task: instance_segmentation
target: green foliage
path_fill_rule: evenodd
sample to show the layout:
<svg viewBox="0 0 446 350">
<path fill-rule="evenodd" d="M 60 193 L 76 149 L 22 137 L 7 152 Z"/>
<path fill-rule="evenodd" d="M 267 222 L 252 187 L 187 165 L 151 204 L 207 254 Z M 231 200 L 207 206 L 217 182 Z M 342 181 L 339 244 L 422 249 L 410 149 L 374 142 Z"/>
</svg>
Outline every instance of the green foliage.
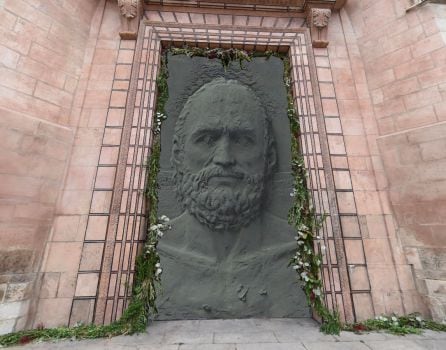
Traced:
<svg viewBox="0 0 446 350">
<path fill-rule="evenodd" d="M 243 61 L 251 61 L 251 57 L 246 51 L 233 48 L 227 49 L 218 48 L 212 49 L 206 48 L 206 49 L 195 47 L 190 48 L 186 46 L 183 48 L 177 48 L 171 47 L 170 51 L 173 55 L 177 55 L 182 54 L 186 55 L 190 57 L 205 57 L 211 59 L 219 59 L 226 71 L 232 61 L 239 61 L 240 67 L 243 68 Z"/>
<path fill-rule="evenodd" d="M 168 90 L 167 79 L 168 77 L 166 57 L 162 57 L 159 74 L 157 80 L 157 99 L 156 112 L 154 118 L 154 131 L 155 137 L 152 145 L 151 154 L 147 163 L 148 173 L 145 193 L 147 201 L 148 213 L 148 222 L 150 226 L 147 233 L 146 240 L 143 249 L 136 258 L 135 269 L 134 282 L 131 302 L 119 321 L 127 324 L 132 333 L 145 331 L 149 318 L 157 313 L 156 302 L 157 293 L 160 288 L 160 277 L 162 270 L 160 267 L 160 258 L 157 250 L 158 240 L 162 235 L 162 231 L 168 229 L 167 221 L 162 216 L 160 224 L 157 213 L 158 209 L 158 174 L 160 165 L 159 162 L 161 149 L 159 135 L 162 120 L 166 119 L 165 111 L 165 107 L 168 97 Z"/>
<path fill-rule="evenodd" d="M 364 321 L 351 324 L 346 324 L 343 326 L 343 330 L 357 333 L 373 331 L 385 331 L 397 335 L 416 334 L 420 334 L 423 330 L 427 329 L 435 331 L 446 331 L 446 324 L 437 322 L 430 320 L 424 320 L 417 312 L 406 316 L 398 316 L 394 314 L 389 316 L 378 316 L 374 319 Z"/>
<path fill-rule="evenodd" d="M 286 56 L 282 59 L 284 63 L 284 83 L 287 88 L 288 110 L 288 115 L 292 137 L 291 139 L 292 169 L 294 177 L 294 184 L 293 191 L 290 195 L 294 198 L 293 204 L 289 211 L 288 218 L 289 224 L 296 228 L 297 234 L 295 238 L 297 242 L 297 247 L 296 252 L 289 264 L 296 272 L 306 294 L 308 303 L 312 308 L 322 319 L 321 331 L 328 334 L 339 334 L 341 327 L 338 311 L 331 312 L 326 306 L 323 297 L 323 287 L 321 279 L 321 271 L 322 255 L 321 251 L 317 252 L 313 249 L 319 240 L 321 250 L 325 248 L 323 240 L 317 235 L 324 217 L 318 220 L 312 207 L 310 195 L 306 183 L 307 175 L 304 162 L 299 147 L 300 126 L 293 101 L 293 96 L 291 90 L 291 81 L 289 60 Z"/>
<path fill-rule="evenodd" d="M 81 325 L 69 328 L 67 327 L 52 328 L 48 329 L 43 328 L 21 331 L 0 336 L 0 345 L 5 346 L 9 346 L 17 344 L 25 344 L 34 341 L 42 341 L 68 339 L 86 339 L 110 337 L 130 333 L 129 329 L 126 328 L 125 325 L 120 322 L 115 322 L 109 325 L 104 325 L 100 326 L 96 325 Z"/>
</svg>

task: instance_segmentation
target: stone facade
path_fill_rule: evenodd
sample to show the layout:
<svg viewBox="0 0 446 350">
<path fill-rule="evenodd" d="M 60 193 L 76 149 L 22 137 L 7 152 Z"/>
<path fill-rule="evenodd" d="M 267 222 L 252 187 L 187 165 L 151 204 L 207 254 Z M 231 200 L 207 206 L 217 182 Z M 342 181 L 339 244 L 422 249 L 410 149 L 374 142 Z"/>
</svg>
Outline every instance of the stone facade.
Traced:
<svg viewBox="0 0 446 350">
<path fill-rule="evenodd" d="M 295 83 L 299 81 L 299 67 L 304 67 L 315 99 L 307 92 L 309 111 L 299 110 L 301 116 L 318 117 L 319 154 L 325 157 L 322 178 L 328 187 L 314 186 L 318 193 L 327 193 L 327 208 L 336 208 L 332 229 L 340 235 L 327 238 L 333 253 L 326 284 L 332 302 L 342 306 L 347 320 L 368 318 L 382 313 L 419 311 L 440 320 L 446 318 L 446 201 L 446 25 L 446 5 L 429 3 L 406 12 L 407 0 L 348 0 L 341 10 L 333 7 L 326 34 L 327 48 L 311 48 L 304 9 L 298 0 L 295 8 L 285 7 L 284 1 L 272 2 L 269 9 L 263 0 L 256 10 L 246 1 L 246 8 L 221 8 L 160 6 L 156 0 L 146 5 L 137 40 L 121 40 L 122 18 L 118 2 L 109 0 L 55 1 L 5 0 L 0 3 L 0 110 L 0 326 L 0 334 L 43 323 L 47 327 L 103 319 L 94 318 L 96 298 L 103 298 L 104 313 L 109 295 L 103 284 L 132 269 L 123 267 L 113 272 L 113 251 L 132 262 L 132 250 L 116 246 L 116 239 L 109 240 L 111 227 L 120 227 L 119 218 L 128 212 L 112 211 L 125 200 L 132 207 L 131 191 L 140 189 L 125 183 L 143 175 L 141 163 L 127 162 L 122 150 L 149 149 L 150 136 L 141 143 L 132 141 L 132 130 L 148 130 L 150 125 L 129 121 L 135 110 L 150 114 L 154 107 L 134 104 L 141 95 L 154 103 L 155 89 L 147 83 L 155 79 L 161 37 L 181 44 L 190 33 L 195 33 L 188 40 L 199 45 L 230 45 L 231 41 L 247 49 L 265 50 L 269 48 L 285 51 L 291 46 L 295 61 Z M 270 41 L 250 43 L 249 28 L 265 32 Z M 121 295 L 118 287 L 112 319 L 123 310 L 127 294 Z M 142 75 L 135 68 L 142 62 L 153 70 Z M 288 34 L 303 42 L 299 45 L 286 39 Z M 167 33 L 172 26 L 177 34 Z"/>
</svg>

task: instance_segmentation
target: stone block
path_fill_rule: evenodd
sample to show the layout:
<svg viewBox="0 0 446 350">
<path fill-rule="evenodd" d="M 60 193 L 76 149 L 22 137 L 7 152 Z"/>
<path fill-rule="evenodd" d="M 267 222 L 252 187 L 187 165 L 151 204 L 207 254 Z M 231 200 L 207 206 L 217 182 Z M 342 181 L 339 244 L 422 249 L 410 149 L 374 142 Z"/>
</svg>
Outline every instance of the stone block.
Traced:
<svg viewBox="0 0 446 350">
<path fill-rule="evenodd" d="M 122 129 L 114 128 L 106 128 L 104 133 L 103 144 L 108 145 L 120 145 L 121 141 Z"/>
<path fill-rule="evenodd" d="M 77 277 L 77 269 L 76 271 L 70 272 L 64 272 L 60 273 L 60 278 L 58 287 L 57 292 L 57 297 L 60 298 L 72 298 L 74 295 Z"/>
<path fill-rule="evenodd" d="M 8 286 L 5 296 L 5 301 L 8 302 L 13 302 L 20 301 L 28 299 L 32 296 L 32 288 L 33 284 L 31 283 L 9 283 Z"/>
<path fill-rule="evenodd" d="M 334 117 L 339 116 L 338 106 L 336 101 L 335 99 L 331 99 L 323 98 L 322 100 L 322 104 L 324 116 L 329 117 Z"/>
<path fill-rule="evenodd" d="M 107 191 L 103 190 L 105 191 L 94 191 L 91 203 L 91 213 L 95 213 L 100 214 L 109 213 L 111 205 L 112 191 Z"/>
<path fill-rule="evenodd" d="M 356 239 L 344 239 L 344 244 L 346 255 L 347 260 L 347 264 L 353 264 L 351 265 L 360 264 L 365 264 L 364 251 L 363 252 L 362 240 Z"/>
<path fill-rule="evenodd" d="M 340 119 L 335 117 L 336 118 L 325 118 L 325 124 L 326 130 L 328 134 L 340 134 L 342 133 L 342 129 Z"/>
<path fill-rule="evenodd" d="M 4 302 L 4 298 L 6 291 L 7 287 L 7 283 L 1 283 L 0 286 L 0 303 L 3 303 Z"/>
<path fill-rule="evenodd" d="M 411 47 L 412 53 L 415 58 L 421 56 L 439 49 L 445 46 L 446 38 L 444 33 L 439 32 L 434 34 L 419 41 L 414 42 Z"/>
<path fill-rule="evenodd" d="M 352 189 L 352 185 L 350 177 L 350 172 L 348 171 L 333 171 L 333 173 L 335 184 L 336 189 L 341 190 L 350 190 Z"/>
<path fill-rule="evenodd" d="M 88 240 L 104 240 L 106 235 L 108 220 L 108 216 L 89 216 L 87 227 L 86 235 L 85 239 Z"/>
<path fill-rule="evenodd" d="M 14 331 L 14 328 L 16 321 L 15 319 L 3 320 L 4 319 L 0 320 L 0 335 L 11 333 Z"/>
<path fill-rule="evenodd" d="M 14 302 L 8 302 L 0 304 L 0 314 L 3 320 L 14 319 L 20 316 L 25 315 L 28 310 L 29 302 L 30 301 L 16 301 Z"/>
<path fill-rule="evenodd" d="M 93 318 L 94 304 L 94 300 L 74 300 L 73 303 L 70 319 L 70 326 L 74 326 L 79 323 L 88 324 L 92 322 Z"/>
<path fill-rule="evenodd" d="M 442 98 L 437 86 L 427 88 L 419 91 L 408 94 L 404 96 L 404 101 L 405 105 L 408 110 L 413 109 L 419 108 L 425 106 L 434 104 L 440 102 Z"/>
<path fill-rule="evenodd" d="M 82 242 L 53 242 L 48 244 L 48 255 L 45 267 L 45 272 L 68 272 L 77 271 L 79 264 L 81 254 L 82 246 Z"/>
<path fill-rule="evenodd" d="M 108 65 L 97 65 L 93 64 L 91 67 L 90 77 L 90 81 L 112 81 L 115 73 L 115 65 L 112 64 Z M 119 64 L 116 68 L 118 71 Z M 116 77 L 116 78 L 121 79 L 121 78 Z"/>
<path fill-rule="evenodd" d="M 125 50 L 121 49 L 118 54 L 117 61 L 118 64 L 133 64 L 134 50 Z"/>
<path fill-rule="evenodd" d="M 34 320 L 34 327 L 41 324 L 46 328 L 65 326 L 69 325 L 68 324 L 68 320 L 71 308 L 72 300 L 71 298 L 57 298 L 53 299 L 40 299 L 39 302 Z"/>
<path fill-rule="evenodd" d="M 85 229 L 86 223 L 86 216 L 70 215 L 68 216 L 56 216 L 53 227 L 52 241 L 82 241 L 84 236 Z"/>
<path fill-rule="evenodd" d="M 101 148 L 101 152 L 99 162 L 100 165 L 116 165 L 118 161 L 119 151 L 119 147 L 118 147 L 105 146 Z"/>
<path fill-rule="evenodd" d="M 361 237 L 361 233 L 358 221 L 358 218 L 355 216 L 342 216 L 341 214 L 340 218 L 342 230 L 343 237 Z"/>
<path fill-rule="evenodd" d="M 119 79 L 128 80 L 130 79 L 131 71 L 131 65 L 129 65 L 117 64 L 116 67 L 115 75 L 115 79 Z"/>
<path fill-rule="evenodd" d="M 0 62 L 9 68 L 16 68 L 17 65 L 20 58 L 20 55 L 16 52 L 6 47 L 7 46 L 0 45 Z"/>
<path fill-rule="evenodd" d="M 69 168 L 69 169 L 65 186 L 65 189 L 70 190 L 90 190 L 93 188 L 93 184 L 96 171 L 96 167 L 90 166 L 73 166 Z"/>
<path fill-rule="evenodd" d="M 346 154 L 343 136 L 333 135 L 327 135 L 330 152 L 331 155 L 344 155 Z"/>
<path fill-rule="evenodd" d="M 114 184 L 115 178 L 116 167 L 98 167 L 96 177 L 95 188 L 102 189 L 112 189 Z"/>
<path fill-rule="evenodd" d="M 380 202 L 379 193 L 375 191 L 363 191 L 357 190 L 359 191 L 355 191 L 355 198 L 357 209 L 358 214 L 369 215 L 377 215 L 383 213 Z"/>
<path fill-rule="evenodd" d="M 86 166 L 88 165 L 97 166 L 98 158 L 99 160 L 100 147 L 90 146 L 77 146 L 73 148 L 71 159 L 71 165 L 81 165 Z"/>
<path fill-rule="evenodd" d="M 101 268 L 102 256 L 104 248 L 104 243 L 85 243 L 83 247 L 80 265 L 79 270 L 82 271 L 93 271 L 100 270 Z"/>
<path fill-rule="evenodd" d="M 42 298 L 55 298 L 56 296 L 60 278 L 60 273 L 44 273 L 42 279 L 41 289 L 40 292 L 39 297 Z"/>
<path fill-rule="evenodd" d="M 91 191 L 71 190 L 67 190 L 63 192 L 62 197 L 60 204 L 58 208 L 58 213 L 67 215 L 68 214 L 88 214 L 89 212 L 91 197 Z"/>
<path fill-rule="evenodd" d="M 87 90 L 87 91 L 85 95 L 84 105 L 82 105 L 86 108 L 107 108 L 109 104 L 110 92 L 111 91 L 105 90 Z"/>
<path fill-rule="evenodd" d="M 110 107 L 120 108 L 124 108 L 126 106 L 127 96 L 127 91 L 112 91 L 110 101 Z"/>
<path fill-rule="evenodd" d="M 26 249 L 10 249 L 8 250 L 2 250 L 0 254 L 0 274 L 7 274 L 28 272 L 31 267 L 31 264 L 33 260 L 34 251 Z"/>
<path fill-rule="evenodd" d="M 2 76 L 1 85 L 2 85 L 27 94 L 32 94 L 34 89 L 36 85 L 36 80 L 28 76 L 16 71 L 9 69 L 5 67 L 0 67 L 0 75 Z"/>
<path fill-rule="evenodd" d="M 107 49 L 103 49 L 97 48 L 95 51 L 93 59 L 93 65 L 112 65 L 117 63 L 118 51 L 116 50 Z"/>
<path fill-rule="evenodd" d="M 392 260 L 392 255 L 388 241 L 385 239 L 375 238 L 377 239 L 364 239 L 363 241 L 366 258 L 368 264 L 372 265 L 377 264 L 377 265 L 384 264 L 391 266 L 393 265 Z"/>
<path fill-rule="evenodd" d="M 349 275 L 350 281 L 350 283 L 352 291 L 366 291 L 370 290 L 370 283 L 366 266 L 362 266 L 350 265 L 349 263 L 348 268 Z"/>
<path fill-rule="evenodd" d="M 336 194 L 338 202 L 339 213 L 342 214 L 351 214 L 356 213 L 355 201 L 354 197 L 353 192 L 337 192 Z"/>
<path fill-rule="evenodd" d="M 92 297 L 96 296 L 99 278 L 99 274 L 97 273 L 83 273 L 78 275 L 75 293 L 75 296 L 88 297 L 88 296 Z"/>
<path fill-rule="evenodd" d="M 98 146 L 102 144 L 103 128 L 79 128 L 76 135 L 75 140 L 75 145 L 78 146 Z"/>
<path fill-rule="evenodd" d="M 36 86 L 36 88 L 34 92 L 34 96 L 54 104 L 60 106 L 70 107 L 73 97 L 72 94 L 65 91 L 39 81 Z"/>
<path fill-rule="evenodd" d="M 356 314 L 356 317 L 357 321 L 361 321 L 369 319 L 374 317 L 373 302 L 371 297 L 369 294 L 365 293 L 357 294 L 359 293 L 355 293 L 351 296 L 353 297 L 353 302 Z"/>
</svg>

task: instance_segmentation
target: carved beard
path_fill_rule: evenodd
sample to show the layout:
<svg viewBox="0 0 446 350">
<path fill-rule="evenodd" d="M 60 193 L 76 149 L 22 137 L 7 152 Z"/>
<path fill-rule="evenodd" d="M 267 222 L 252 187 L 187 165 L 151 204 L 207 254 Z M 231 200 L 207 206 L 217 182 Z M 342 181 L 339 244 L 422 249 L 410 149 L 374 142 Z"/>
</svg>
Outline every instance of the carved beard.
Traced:
<svg viewBox="0 0 446 350">
<path fill-rule="evenodd" d="M 200 223 L 204 224 L 214 231 L 239 230 L 244 226 L 248 225 L 258 216 L 261 206 L 261 201 L 264 191 L 264 174 L 250 175 L 235 171 L 226 171 L 217 167 L 208 167 L 195 174 L 185 170 L 184 173 L 178 172 L 174 175 L 177 185 L 176 189 L 177 195 L 182 203 L 184 208 L 188 210 Z M 245 184 L 241 190 L 226 186 L 218 187 L 209 187 L 208 182 L 211 177 L 218 176 L 233 176 Z"/>
</svg>

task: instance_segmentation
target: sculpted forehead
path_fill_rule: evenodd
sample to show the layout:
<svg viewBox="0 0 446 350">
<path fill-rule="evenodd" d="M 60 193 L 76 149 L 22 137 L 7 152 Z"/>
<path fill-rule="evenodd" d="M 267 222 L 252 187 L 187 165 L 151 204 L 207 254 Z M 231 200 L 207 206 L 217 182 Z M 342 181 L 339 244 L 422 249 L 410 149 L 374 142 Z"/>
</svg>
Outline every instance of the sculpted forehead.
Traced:
<svg viewBox="0 0 446 350">
<path fill-rule="evenodd" d="M 266 116 L 260 102 L 253 92 L 247 88 L 238 84 L 227 82 L 222 82 L 221 84 L 205 86 L 193 95 L 186 105 L 183 112 L 187 113 L 186 133 L 200 125 L 228 127 L 254 127 L 258 125 L 263 128 L 263 121 Z"/>
</svg>

